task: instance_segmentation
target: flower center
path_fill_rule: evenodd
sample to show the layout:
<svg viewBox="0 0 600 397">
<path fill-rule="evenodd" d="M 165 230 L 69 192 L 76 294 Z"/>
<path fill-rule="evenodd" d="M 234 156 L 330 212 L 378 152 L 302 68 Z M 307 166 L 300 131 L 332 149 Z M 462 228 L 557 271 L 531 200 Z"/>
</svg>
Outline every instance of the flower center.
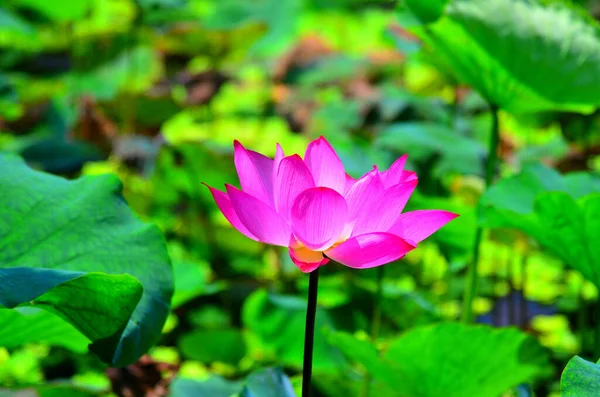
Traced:
<svg viewBox="0 0 600 397">
<path fill-rule="evenodd" d="M 324 252 L 326 251 L 315 251 L 310 249 L 303 245 L 300 241 L 296 240 L 291 246 L 294 251 L 294 256 L 299 260 L 308 263 L 313 263 L 321 261 L 325 257 Z M 345 236 L 341 236 L 341 238 L 329 247 L 327 250 L 332 249 L 336 247 L 347 240 L 349 237 Z"/>
</svg>

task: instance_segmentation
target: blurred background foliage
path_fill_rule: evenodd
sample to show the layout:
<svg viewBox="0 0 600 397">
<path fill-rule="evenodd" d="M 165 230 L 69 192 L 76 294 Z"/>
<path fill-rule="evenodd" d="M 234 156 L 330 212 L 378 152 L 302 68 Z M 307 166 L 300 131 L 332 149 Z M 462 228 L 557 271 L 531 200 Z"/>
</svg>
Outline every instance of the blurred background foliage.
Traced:
<svg viewBox="0 0 600 397">
<path fill-rule="evenodd" d="M 598 106 L 600 59 L 597 2 L 474 1 L 473 11 L 465 1 L 453 0 L 452 14 L 440 16 L 449 1 L 332 0 L 64 0 L 58 4 L 44 0 L 13 0 L 0 4 L 0 150 L 17 153 L 37 168 L 69 178 L 114 172 L 123 180 L 125 197 L 139 215 L 158 224 L 167 238 L 174 268 L 175 294 L 161 342 L 137 363 L 122 369 L 107 368 L 86 351 L 81 335 L 47 312 L 25 310 L 18 316 L 35 316 L 49 331 L 36 337 L 8 338 L 20 332 L 15 312 L 0 308 L 0 390 L 1 396 L 231 396 L 268 396 L 269 385 L 292 395 L 300 384 L 307 277 L 292 264 L 286 252 L 248 240 L 227 224 L 202 182 L 219 187 L 237 181 L 232 159 L 232 140 L 272 157 L 278 141 L 287 153 L 302 153 L 310 140 L 323 134 L 335 147 L 352 177 L 360 176 L 375 164 L 384 169 L 402 154 L 409 153 L 409 168 L 418 172 L 420 183 L 407 209 L 444 208 L 462 214 L 401 261 L 384 267 L 380 311 L 373 307 L 378 269 L 356 271 L 333 265 L 322 268 L 314 363 L 316 396 L 378 396 L 477 396 L 558 396 L 561 370 L 575 353 L 596 362 L 600 349 L 595 325 L 598 321 L 598 228 L 585 221 L 593 217 L 590 193 L 599 191 L 600 117 Z M 484 235 L 479 258 L 480 283 L 474 309 L 478 322 L 502 328 L 489 333 L 444 321 L 458 320 L 477 225 L 494 228 Z M 499 107 L 499 175 L 503 178 L 482 197 L 493 106 Z M 472 15 L 493 15 L 520 16 L 512 25 L 499 17 L 477 26 Z M 455 373 L 442 363 L 455 357 L 472 363 Z M 491 25 L 515 39 L 499 49 Z M 555 31 L 570 39 L 572 46 L 557 53 Z M 522 360 L 493 366 L 497 355 L 514 353 Z M 398 372 L 407 380 L 403 390 L 395 383 Z M 374 314 L 381 317 L 377 331 L 371 330 Z M 529 55 L 536 63 L 517 62 Z M 473 30 L 473 36 L 463 37 L 464 28 Z M 484 371 L 486 382 L 476 379 Z M 527 43 L 515 40 L 533 36 Z"/>
</svg>

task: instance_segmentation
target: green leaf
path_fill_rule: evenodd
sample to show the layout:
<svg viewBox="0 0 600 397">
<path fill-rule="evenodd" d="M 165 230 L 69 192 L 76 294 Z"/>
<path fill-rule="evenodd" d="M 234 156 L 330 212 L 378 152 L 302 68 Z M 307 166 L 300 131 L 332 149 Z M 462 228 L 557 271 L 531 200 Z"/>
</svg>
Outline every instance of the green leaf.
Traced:
<svg viewBox="0 0 600 397">
<path fill-rule="evenodd" d="M 173 270 L 175 281 L 175 292 L 172 301 L 172 307 L 176 308 L 193 299 L 199 296 L 213 294 L 223 290 L 226 286 L 225 282 L 219 281 L 211 283 L 210 278 L 212 277 L 209 264 L 207 262 L 195 261 L 189 261 L 185 260 L 179 261 L 173 260 Z"/>
<path fill-rule="evenodd" d="M 533 164 L 527 166 L 517 175 L 500 181 L 490 188 L 480 200 L 480 206 L 484 209 L 488 207 L 493 207 L 500 210 L 508 210 L 520 214 L 527 214 L 533 211 L 535 200 L 538 194 L 550 191 L 565 191 L 574 184 L 569 182 L 573 177 L 571 176 L 564 178 L 556 171 L 540 164 Z M 483 210 L 481 219 L 488 226 L 492 225 L 497 222 L 492 212 L 487 213 Z M 594 178 L 590 177 L 587 186 L 594 186 Z"/>
<path fill-rule="evenodd" d="M 134 93 L 146 92 L 162 75 L 162 66 L 156 53 L 152 48 L 145 46 L 139 46 L 123 52 L 110 61 L 103 64 L 91 71 L 69 74 L 67 84 L 72 88 L 71 95 L 92 95 L 100 100 L 114 99 L 119 92 Z"/>
<path fill-rule="evenodd" d="M 236 381 L 230 381 L 217 375 L 212 375 L 207 380 L 201 381 L 177 377 L 173 381 L 170 387 L 170 397 L 187 397 L 191 396 L 206 397 L 230 397 L 241 391 L 242 387 L 242 382 Z"/>
<path fill-rule="evenodd" d="M 480 220 L 483 226 L 495 228 L 514 228 L 522 231 L 538 241 L 540 245 L 572 267 L 581 272 L 584 277 L 600 287 L 600 248 L 597 243 L 597 236 L 600 229 L 600 192 L 600 178 L 589 174 L 570 174 L 564 177 L 549 168 L 537 165 L 525 168 L 522 173 L 499 182 L 485 193 L 480 200 Z"/>
<path fill-rule="evenodd" d="M 448 251 L 452 258 L 467 257 L 472 254 L 474 240 L 477 223 L 477 214 L 474 208 L 469 205 L 443 197 L 425 196 L 414 195 L 408 205 L 406 211 L 421 210 L 434 208 L 448 211 L 460 214 L 460 216 L 427 239 L 430 241 L 434 241 L 443 249 Z"/>
<path fill-rule="evenodd" d="M 33 27 L 24 20 L 4 9 L 0 9 L 0 32 L 4 33 L 15 32 L 26 34 L 32 33 L 34 31 Z"/>
<path fill-rule="evenodd" d="M 442 175 L 452 172 L 479 174 L 483 172 L 483 160 L 485 156 L 485 148 L 478 142 L 460 134 L 444 125 L 430 122 L 405 122 L 390 125 L 378 134 L 375 144 L 383 147 L 390 148 L 403 153 L 410 153 L 411 160 L 418 162 L 429 162 L 432 156 L 439 157 L 435 160 L 435 174 Z"/>
<path fill-rule="evenodd" d="M 373 373 L 379 373 L 381 377 L 385 378 L 388 384 L 392 383 L 396 375 L 386 367 L 377 350 L 370 341 L 366 340 L 358 339 L 354 336 L 344 332 L 333 332 L 328 334 L 328 339 L 332 344 L 340 349 L 346 356 L 363 365 L 368 372 Z"/>
<path fill-rule="evenodd" d="M 0 268 L 0 305 L 11 309 L 22 304 L 35 305 L 55 313 L 71 323 L 90 340 L 97 341 L 109 338 L 116 334 L 121 334 L 141 298 L 143 291 L 142 283 L 130 275 L 113 275 L 101 273 L 90 273 L 21 267 L 12 267 L 4 269 Z M 10 250 L 6 250 L 8 255 L 10 257 Z"/>
<path fill-rule="evenodd" d="M 442 395 L 450 397 L 476 396 L 481 397 L 496 397 L 510 388 L 544 374 L 548 365 L 548 355 L 534 338 L 515 329 L 496 329 L 486 326 L 451 323 L 444 323 L 435 325 L 416 328 L 404 334 L 392 342 L 389 349 L 377 363 L 372 349 L 366 348 L 363 342 L 354 350 L 347 336 L 340 339 L 338 334 L 338 343 L 348 355 L 362 363 L 375 379 L 382 381 L 395 390 L 398 396 L 407 397 L 437 397 Z M 435 379 L 435 382 L 424 382 L 423 379 Z"/>
<path fill-rule="evenodd" d="M 496 329 L 485 326 L 473 326 L 456 323 L 445 323 L 411 330 L 395 340 L 385 354 L 384 359 L 401 369 L 396 379 L 401 378 L 405 380 L 407 386 L 405 395 L 413 397 L 456 396 L 464 396 L 495 397 L 512 387 L 524 382 L 530 381 L 543 374 L 549 363 L 548 355 L 534 338 L 515 329 Z M 423 382 L 423 379 L 436 379 L 436 382 Z"/>
<path fill-rule="evenodd" d="M 418 19 L 424 23 L 430 23 L 435 21 L 441 17 L 444 11 L 444 9 L 449 0 L 405 0 L 404 3 L 418 18 Z"/>
<path fill-rule="evenodd" d="M 185 357 L 205 363 L 220 362 L 236 365 L 246 355 L 246 346 L 243 335 L 239 330 L 233 329 L 222 329 L 220 330 L 200 330 L 184 335 L 179 342 L 179 346 L 182 353 Z"/>
<path fill-rule="evenodd" d="M 94 4 L 95 0 L 63 0 L 60 7 L 57 7 L 56 4 L 43 0 L 17 0 L 16 3 L 21 6 L 33 9 L 34 10 L 57 22 L 65 22 L 72 21 L 83 18 L 90 7 Z"/>
<path fill-rule="evenodd" d="M 431 46 L 434 52 L 459 80 L 471 85 L 490 102 L 512 112 L 529 112 L 555 109 L 589 112 L 600 103 L 600 42 L 596 28 L 588 23 L 587 19 L 563 5 L 555 4 L 546 7 L 534 0 L 450 0 L 441 16 L 418 31 L 422 39 Z M 438 14 L 441 1 L 437 0 L 426 0 L 412 11 L 429 22 Z M 417 1 L 409 1 L 408 6 L 414 5 Z"/>
<path fill-rule="evenodd" d="M 380 358 L 377 349 L 367 340 L 358 339 L 351 335 L 345 332 L 338 331 L 336 332 L 332 332 L 328 334 L 328 340 L 345 354 L 353 359 L 362 363 L 369 367 L 373 367 L 379 364 Z"/>
<path fill-rule="evenodd" d="M 93 341 L 105 339 L 124 329 L 129 318 L 136 308 L 143 293 L 143 286 L 137 279 L 129 275 L 112 275 L 100 273 L 89 273 L 57 285 L 44 294 L 34 299 L 31 304 L 40 305 L 48 310 L 55 312 L 76 326 L 82 333 Z M 29 279 L 37 280 L 40 276 Z M 80 299 L 83 295 L 87 299 Z"/>
<path fill-rule="evenodd" d="M 290 42 L 296 29 L 296 23 L 302 3 L 298 0 L 281 1 L 277 0 L 259 0 L 252 3 L 242 2 L 235 0 L 223 0 L 216 3 L 211 13 L 204 19 L 203 23 L 208 29 L 221 30 L 233 30 L 242 26 L 256 24 L 265 26 L 266 34 L 251 46 L 250 50 L 252 54 L 270 55 L 277 51 L 282 50 L 284 45 Z"/>
<path fill-rule="evenodd" d="M 41 385 L 34 388 L 10 389 L 0 389 L 0 397 L 89 397 L 100 396 L 100 394 L 81 388 L 68 385 Z"/>
<path fill-rule="evenodd" d="M 89 397 L 100 396 L 100 394 L 84 389 L 71 386 L 42 386 L 36 389 L 40 397 Z"/>
<path fill-rule="evenodd" d="M 600 389 L 600 365 L 585 360 L 578 356 L 574 356 L 568 363 L 563 372 L 561 378 L 561 397 L 593 397 L 597 396 Z"/>
<path fill-rule="evenodd" d="M 299 368 L 302 366 L 304 341 L 303 337 L 305 328 L 306 300 L 297 297 L 271 294 L 261 288 L 248 297 L 244 305 L 242 315 L 244 325 L 261 341 L 262 348 L 272 353 L 281 363 Z M 316 370 L 335 369 L 343 363 L 343 358 L 338 350 L 326 341 L 323 330 L 332 330 L 331 321 L 326 311 L 318 308 L 315 323 L 315 334 L 313 366 Z"/>
<path fill-rule="evenodd" d="M 240 395 L 240 397 L 296 397 L 296 395 L 289 379 L 280 368 L 269 368 L 263 370 L 257 371 L 253 373 L 247 378 L 245 386 Z"/>
<path fill-rule="evenodd" d="M 295 397 L 296 395 L 293 390 L 290 380 L 280 368 L 264 368 L 251 373 L 244 381 L 231 381 L 217 375 L 212 375 L 207 379 L 202 381 L 177 377 L 172 383 L 170 388 L 171 392 L 170 397 L 186 397 L 190 396 L 209 397 Z"/>
<path fill-rule="evenodd" d="M 319 280 L 319 292 L 318 297 L 320 306 L 329 309 L 341 306 L 348 303 L 351 298 L 351 293 L 348 287 L 348 279 L 347 275 L 339 273 L 338 274 L 321 276 Z M 300 291 L 304 294 L 308 294 L 309 284 L 309 280 L 305 278 L 300 278 L 297 283 Z"/>
<path fill-rule="evenodd" d="M 354 77 L 357 71 L 365 67 L 365 60 L 339 55 L 330 55 L 321 59 L 313 66 L 302 73 L 298 79 L 298 83 L 303 86 L 310 87 L 316 87 L 338 81 L 345 81 Z"/>
<path fill-rule="evenodd" d="M 39 36 L 34 27 L 26 20 L 4 8 L 0 8 L 0 48 L 17 48 L 24 47 L 28 43 L 39 43 Z M 2 100 L 0 113 L 4 118 L 8 115 L 14 118 L 18 116 L 21 111 L 17 109 L 9 102 Z"/>
<path fill-rule="evenodd" d="M 112 176 L 87 177 L 71 181 L 31 170 L 17 157 L 0 155 L 0 185 L 2 189 L 0 196 L 0 280 L 0 304 L 9 308 L 24 304 L 33 304 L 58 314 L 67 320 L 93 342 L 90 347 L 103 361 L 115 366 L 124 366 L 134 361 L 151 347 L 159 337 L 168 312 L 173 286 L 171 267 L 163 237 L 157 228 L 139 221 L 127 206 L 120 193 L 121 184 Z"/>
<path fill-rule="evenodd" d="M 0 347 L 14 348 L 29 343 L 46 343 L 50 345 L 55 345 L 62 346 L 79 353 L 85 352 L 89 343 L 89 339 L 84 336 L 72 325 L 58 316 L 39 308 L 31 307 L 20 307 L 13 310 L 4 309 L 0 309 Z"/>
</svg>

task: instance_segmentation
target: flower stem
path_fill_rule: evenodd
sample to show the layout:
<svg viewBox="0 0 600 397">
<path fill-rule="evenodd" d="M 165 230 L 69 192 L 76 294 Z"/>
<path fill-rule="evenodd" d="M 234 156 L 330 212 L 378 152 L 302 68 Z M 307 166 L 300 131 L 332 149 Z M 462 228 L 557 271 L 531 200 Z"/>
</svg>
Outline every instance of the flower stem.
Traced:
<svg viewBox="0 0 600 397">
<path fill-rule="evenodd" d="M 373 301 L 373 307 L 371 323 L 371 342 L 375 342 L 379 334 L 381 319 L 381 307 L 380 305 L 382 293 L 382 288 L 385 266 L 379 266 L 377 269 L 377 283 L 376 290 Z M 364 377 L 360 397 L 369 397 L 370 387 L 372 379 L 370 373 L 367 372 Z"/>
<path fill-rule="evenodd" d="M 462 315 L 462 322 L 469 323 L 473 321 L 473 316 L 472 309 L 473 301 L 477 293 L 478 279 L 478 272 L 477 268 L 480 254 L 480 249 L 483 233 L 482 227 L 478 226 L 476 232 L 473 250 L 473 259 L 469 265 L 467 276 L 467 283 L 464 295 Z M 499 137 L 498 105 L 491 105 L 492 120 L 492 124 L 486 168 L 485 180 L 486 190 L 491 185 L 494 177 L 498 155 Z"/>
<path fill-rule="evenodd" d="M 472 305 L 476 293 L 478 281 L 477 270 L 477 264 L 479 259 L 481 239 L 482 237 L 482 227 L 477 227 L 474 245 L 473 259 L 469 266 L 467 276 L 467 282 L 463 300 L 462 322 L 467 323 L 472 323 Z"/>
<path fill-rule="evenodd" d="M 319 267 L 310 273 L 309 283 L 308 300 L 306 316 L 305 338 L 304 349 L 303 376 L 302 383 L 302 397 L 310 397 L 311 388 L 312 368 L 314 337 L 314 333 L 316 312 L 317 300 Z"/>
</svg>

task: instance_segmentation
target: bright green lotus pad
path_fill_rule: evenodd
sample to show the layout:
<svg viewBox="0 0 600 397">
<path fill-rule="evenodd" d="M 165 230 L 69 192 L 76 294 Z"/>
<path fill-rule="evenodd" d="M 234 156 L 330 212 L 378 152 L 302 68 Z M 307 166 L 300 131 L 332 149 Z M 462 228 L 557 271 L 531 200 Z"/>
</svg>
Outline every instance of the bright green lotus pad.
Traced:
<svg viewBox="0 0 600 397">
<path fill-rule="evenodd" d="M 114 366 L 122 366 L 133 362 L 156 342 L 168 314 L 173 285 L 170 261 L 162 235 L 156 227 L 141 222 L 128 207 L 121 195 L 121 183 L 113 176 L 87 177 L 71 181 L 32 170 L 18 157 L 0 155 L 0 300 L 0 305 L 9 308 L 26 305 L 31 305 L 51 311 L 66 320 L 92 342 L 90 348 L 104 361 Z M 40 339 L 46 338 L 42 331 Z"/>
<path fill-rule="evenodd" d="M 590 112 L 600 103 L 600 41 L 594 27 L 575 12 L 562 5 L 544 6 L 536 1 L 515 0 L 424 0 L 406 2 L 410 9 L 425 25 L 427 29 L 418 29 L 418 33 L 440 59 L 458 79 L 472 86 L 490 102 L 512 112 L 525 112 L 555 109 L 565 109 Z"/>
<path fill-rule="evenodd" d="M 386 384 L 400 397 L 462 397 L 467 396 L 494 397 L 521 383 L 529 381 L 545 373 L 548 363 L 548 355 L 534 338 L 515 329 L 496 329 L 481 325 L 467 325 L 455 323 L 444 323 L 435 325 L 416 328 L 407 332 L 392 342 L 388 350 L 379 359 L 373 348 L 369 348 L 366 341 L 353 342 L 347 334 L 333 334 L 330 340 L 343 350 L 345 354 L 362 364 L 372 375 L 374 379 Z M 432 383 L 425 379 L 435 379 Z"/>
<path fill-rule="evenodd" d="M 600 286 L 600 247 L 597 243 L 600 227 L 600 178 L 586 173 L 572 174 L 563 177 L 554 170 L 539 165 L 526 167 L 519 175 L 500 181 L 481 197 L 480 204 L 480 219 L 485 227 L 498 228 L 498 227 L 519 229 L 539 242 L 542 246 L 572 267 L 581 272 L 586 279 Z"/>
<path fill-rule="evenodd" d="M 561 379 L 561 397 L 593 397 L 597 396 L 600 389 L 600 365 L 585 360 L 578 356 L 574 356 L 569 362 L 563 372 Z"/>
</svg>

